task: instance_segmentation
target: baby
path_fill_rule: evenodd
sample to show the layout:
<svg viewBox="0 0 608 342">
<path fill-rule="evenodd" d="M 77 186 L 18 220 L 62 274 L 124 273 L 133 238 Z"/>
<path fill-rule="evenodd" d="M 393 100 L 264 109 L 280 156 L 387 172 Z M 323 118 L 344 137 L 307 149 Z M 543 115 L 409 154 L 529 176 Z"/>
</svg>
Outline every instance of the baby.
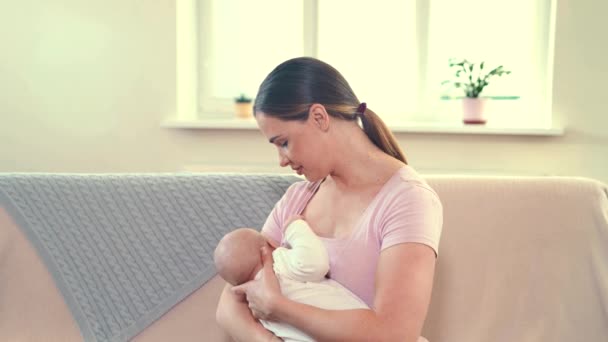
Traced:
<svg viewBox="0 0 608 342">
<path fill-rule="evenodd" d="M 367 305 L 350 291 L 335 281 L 325 277 L 329 270 L 329 259 L 328 254 L 322 242 L 315 234 L 304 220 L 298 218 L 287 225 L 281 247 L 276 248 L 272 253 L 274 261 L 273 268 L 280 284 L 282 293 L 291 300 L 329 310 L 368 309 Z M 214 254 L 214 259 L 217 270 L 221 277 L 233 286 L 239 285 L 254 279 L 262 268 L 261 247 L 266 246 L 272 249 L 262 234 L 253 229 L 245 228 L 239 228 L 225 235 L 219 243 Z M 314 341 L 310 336 L 292 326 L 283 323 L 260 320 L 264 327 L 285 341 Z"/>
</svg>

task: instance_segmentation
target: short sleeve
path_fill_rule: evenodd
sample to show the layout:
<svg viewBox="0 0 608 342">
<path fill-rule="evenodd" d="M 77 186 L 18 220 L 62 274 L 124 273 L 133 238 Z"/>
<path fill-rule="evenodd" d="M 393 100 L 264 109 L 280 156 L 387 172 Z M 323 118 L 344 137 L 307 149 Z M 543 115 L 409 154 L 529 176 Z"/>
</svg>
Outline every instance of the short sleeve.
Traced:
<svg viewBox="0 0 608 342">
<path fill-rule="evenodd" d="M 401 243 L 412 242 L 421 243 L 430 246 L 438 256 L 439 241 L 441 235 L 443 220 L 443 212 L 442 205 L 438 196 L 431 188 L 426 185 L 415 184 L 410 186 L 396 194 L 386 209 L 381 229 L 381 250 Z"/>
<path fill-rule="evenodd" d="M 288 218 L 295 214 L 295 212 L 298 206 L 298 202 L 302 196 L 302 192 L 306 189 L 306 182 L 296 182 L 289 187 L 279 201 L 275 205 L 262 228 L 261 233 L 276 246 L 280 246 L 284 234 L 283 229 L 284 224 Z"/>
</svg>

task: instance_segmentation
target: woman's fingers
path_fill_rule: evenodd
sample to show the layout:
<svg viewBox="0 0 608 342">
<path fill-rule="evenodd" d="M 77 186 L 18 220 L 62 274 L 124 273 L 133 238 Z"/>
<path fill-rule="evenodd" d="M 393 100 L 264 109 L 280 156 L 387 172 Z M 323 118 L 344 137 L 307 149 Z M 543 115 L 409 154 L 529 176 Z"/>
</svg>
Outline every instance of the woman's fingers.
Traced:
<svg viewBox="0 0 608 342">
<path fill-rule="evenodd" d="M 267 246 L 265 246 L 261 248 L 262 260 L 265 274 L 266 273 L 270 272 L 274 273 L 273 268 L 273 258 L 272 254 Z"/>
<path fill-rule="evenodd" d="M 255 310 L 250 308 L 250 310 L 252 314 L 253 317 L 257 319 L 263 319 L 263 317 L 261 317 L 261 315 L 259 311 Z"/>
<path fill-rule="evenodd" d="M 245 283 L 240 285 L 232 287 L 231 290 L 234 294 L 241 295 L 246 295 L 248 289 L 249 283 Z"/>
</svg>

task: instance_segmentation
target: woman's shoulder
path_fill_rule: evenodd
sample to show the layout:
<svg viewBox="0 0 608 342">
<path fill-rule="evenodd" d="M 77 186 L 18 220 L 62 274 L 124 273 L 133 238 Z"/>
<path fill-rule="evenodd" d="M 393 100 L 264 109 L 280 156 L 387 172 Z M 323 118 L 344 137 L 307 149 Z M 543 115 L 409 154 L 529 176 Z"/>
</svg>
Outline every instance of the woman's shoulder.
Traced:
<svg viewBox="0 0 608 342">
<path fill-rule="evenodd" d="M 376 208 L 375 219 L 378 224 L 379 237 L 383 250 L 396 244 L 406 242 L 416 242 L 428 245 L 437 253 L 439 241 L 441 235 L 443 218 L 443 208 L 438 195 L 424 179 L 411 167 L 406 166 L 398 171 L 397 175 L 392 179 L 392 183 L 385 193 L 383 199 Z"/>
<path fill-rule="evenodd" d="M 422 176 L 411 166 L 407 165 L 398 170 L 398 174 L 401 186 L 406 187 L 417 187 L 425 189 L 434 193 L 436 192 L 432 188 Z"/>
<path fill-rule="evenodd" d="M 401 203 L 408 202 L 417 201 L 425 199 L 432 199 L 439 200 L 437 193 L 415 169 L 408 165 L 406 165 L 399 169 L 390 181 L 392 183 L 387 188 L 386 196 L 392 198 Z"/>
</svg>

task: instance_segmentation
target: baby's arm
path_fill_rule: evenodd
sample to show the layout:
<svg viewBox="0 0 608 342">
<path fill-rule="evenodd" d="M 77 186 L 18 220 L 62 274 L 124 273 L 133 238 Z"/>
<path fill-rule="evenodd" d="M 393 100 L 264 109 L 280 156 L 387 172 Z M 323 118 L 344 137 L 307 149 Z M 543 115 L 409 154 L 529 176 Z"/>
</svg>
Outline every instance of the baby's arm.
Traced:
<svg viewBox="0 0 608 342">
<path fill-rule="evenodd" d="M 298 219 L 289 224 L 286 229 L 283 242 L 288 244 L 287 248 L 283 247 L 278 248 L 273 254 L 275 262 L 282 272 L 286 272 L 289 277 L 295 280 L 304 281 L 321 281 L 329 271 L 329 257 L 327 252 L 323 243 L 304 220 Z"/>
</svg>

